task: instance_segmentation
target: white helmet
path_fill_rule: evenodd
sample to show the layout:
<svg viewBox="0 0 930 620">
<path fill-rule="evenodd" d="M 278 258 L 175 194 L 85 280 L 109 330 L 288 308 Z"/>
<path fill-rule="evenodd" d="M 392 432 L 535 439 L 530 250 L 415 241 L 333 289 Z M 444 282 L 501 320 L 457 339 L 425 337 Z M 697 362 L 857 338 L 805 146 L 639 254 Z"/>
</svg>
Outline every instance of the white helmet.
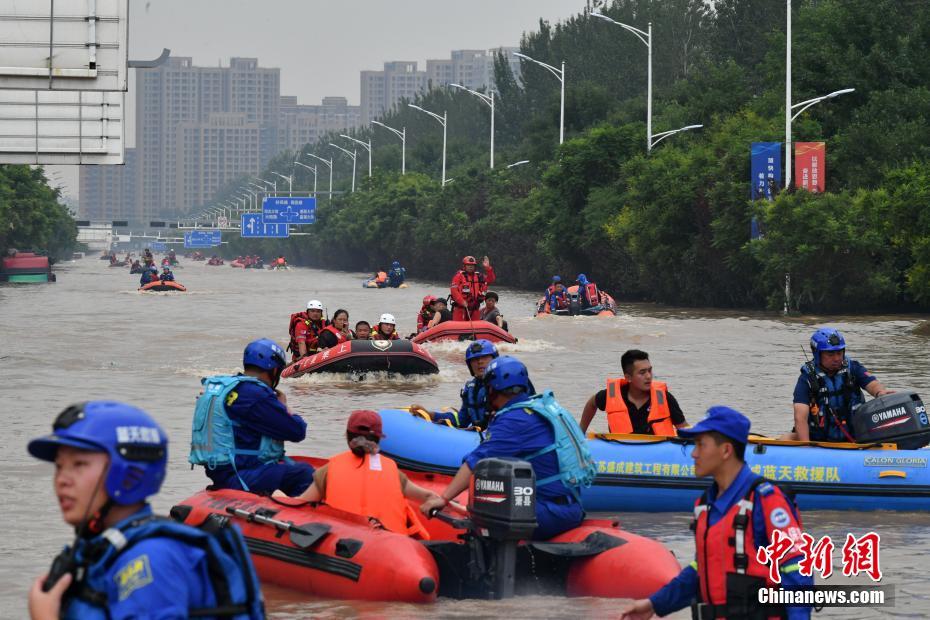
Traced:
<svg viewBox="0 0 930 620">
<path fill-rule="evenodd" d="M 323 304 L 318 300 L 314 299 L 307 302 L 307 309 L 319 310 L 323 311 Z"/>
<path fill-rule="evenodd" d="M 396 325 L 395 317 L 391 314 L 386 313 L 382 314 L 379 320 L 379 324 L 383 323 L 392 325 Z"/>
</svg>

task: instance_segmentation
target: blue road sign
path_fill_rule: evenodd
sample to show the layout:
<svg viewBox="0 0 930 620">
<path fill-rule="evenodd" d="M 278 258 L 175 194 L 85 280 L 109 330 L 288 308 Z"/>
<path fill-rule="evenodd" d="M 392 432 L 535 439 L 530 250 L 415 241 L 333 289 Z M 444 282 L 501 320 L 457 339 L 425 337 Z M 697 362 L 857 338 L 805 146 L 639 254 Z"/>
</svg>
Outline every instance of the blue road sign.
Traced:
<svg viewBox="0 0 930 620">
<path fill-rule="evenodd" d="M 266 223 L 263 219 L 263 214 L 259 213 L 243 213 L 241 217 L 241 237 L 246 238 L 285 238 L 289 236 L 289 225 L 286 223 Z"/>
<path fill-rule="evenodd" d="M 217 230 L 193 230 L 184 234 L 184 244 L 185 248 L 207 248 L 219 246 L 221 242 L 221 231 Z"/>
<path fill-rule="evenodd" d="M 151 242 L 151 248 L 153 251 L 157 251 L 162 252 L 167 250 L 167 244 L 163 242 Z"/>
<path fill-rule="evenodd" d="M 262 204 L 263 214 L 263 220 L 266 224 L 279 223 L 302 224 L 315 224 L 316 197 L 265 197 Z"/>
</svg>

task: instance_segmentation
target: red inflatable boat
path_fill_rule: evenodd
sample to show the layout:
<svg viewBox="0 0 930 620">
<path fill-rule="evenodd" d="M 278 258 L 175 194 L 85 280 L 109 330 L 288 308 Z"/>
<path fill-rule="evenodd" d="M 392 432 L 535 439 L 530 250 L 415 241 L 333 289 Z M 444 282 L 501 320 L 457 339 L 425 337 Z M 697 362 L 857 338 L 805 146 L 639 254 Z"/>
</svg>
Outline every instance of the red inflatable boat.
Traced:
<svg viewBox="0 0 930 620">
<path fill-rule="evenodd" d="M 574 285 L 567 288 L 566 290 L 569 301 L 568 307 L 558 309 L 554 312 L 550 309 L 547 297 L 542 297 L 537 303 L 537 314 L 553 314 L 561 316 L 615 316 L 617 312 L 615 300 L 608 294 L 603 291 L 599 291 L 601 303 L 597 306 L 586 308 L 582 308 L 580 297 L 578 291 L 578 285 Z"/>
<path fill-rule="evenodd" d="M 145 285 L 139 288 L 140 291 L 147 292 L 153 291 L 156 292 L 169 292 L 173 291 L 178 292 L 183 292 L 187 291 L 186 287 L 175 281 L 166 281 L 156 280 Z"/>
<path fill-rule="evenodd" d="M 492 342 L 502 342 L 513 343 L 517 341 L 515 337 L 495 324 L 486 321 L 476 320 L 474 321 L 447 321 L 439 324 L 432 328 L 418 334 L 413 338 L 413 342 L 418 343 L 437 341 L 460 341 L 480 339 L 486 339 Z"/>
<path fill-rule="evenodd" d="M 200 525 L 211 512 L 230 517 L 242 530 L 261 581 L 291 588 L 314 595 L 337 599 L 419 602 L 431 602 L 437 598 L 439 575 L 437 565 L 427 548 L 409 536 L 370 527 L 367 519 L 322 505 L 290 505 L 246 492 L 225 489 L 214 491 L 202 491 L 171 509 L 172 517 L 187 524 Z M 314 461 L 317 466 L 326 461 Z"/>
<path fill-rule="evenodd" d="M 427 374 L 435 374 L 439 372 L 437 363 L 430 353 L 418 344 L 409 340 L 351 340 L 296 361 L 282 371 L 282 377 L 297 377 L 309 373 L 327 372 L 338 373 L 390 372 L 404 375 Z"/>
</svg>

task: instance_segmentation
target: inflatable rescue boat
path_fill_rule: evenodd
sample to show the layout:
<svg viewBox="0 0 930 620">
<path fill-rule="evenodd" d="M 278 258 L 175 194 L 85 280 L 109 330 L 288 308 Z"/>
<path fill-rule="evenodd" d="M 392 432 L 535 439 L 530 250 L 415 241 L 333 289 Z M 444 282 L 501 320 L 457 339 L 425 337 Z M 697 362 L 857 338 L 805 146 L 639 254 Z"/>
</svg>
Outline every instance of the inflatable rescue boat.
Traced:
<svg viewBox="0 0 930 620">
<path fill-rule="evenodd" d="M 577 285 L 573 285 L 566 289 L 568 300 L 568 306 L 565 308 L 560 308 L 553 311 L 549 306 L 547 297 L 542 297 L 537 303 L 537 309 L 536 314 L 554 314 L 560 316 L 615 316 L 617 312 L 615 301 L 610 295 L 603 291 L 599 291 L 600 297 L 600 305 L 583 308 Z"/>
<path fill-rule="evenodd" d="M 879 436 L 867 444 L 790 442 L 753 436 L 747 449 L 746 460 L 753 471 L 791 489 L 801 510 L 875 510 L 930 511 L 930 448 L 900 449 L 894 440 L 905 446 L 915 443 L 925 445 L 930 429 L 921 419 L 923 405 L 914 393 L 898 393 L 868 402 L 862 424 L 882 425 L 899 419 L 896 435 Z M 581 493 L 586 511 L 666 512 L 689 511 L 711 480 L 695 477 L 691 448 L 683 439 L 650 435 L 589 435 L 589 447 L 599 467 L 594 485 Z M 381 410 L 385 437 L 381 443 L 382 452 L 396 460 L 399 466 L 414 471 L 454 474 L 462 463 L 462 457 L 480 443 L 479 433 L 435 424 L 405 410 Z M 867 436 L 867 431 L 857 430 L 857 436 Z"/>
<path fill-rule="evenodd" d="M 403 375 L 434 374 L 439 372 L 437 363 L 430 353 L 420 345 L 409 340 L 350 340 L 301 359 L 294 362 L 282 371 L 282 378 L 297 377 L 305 374 L 322 372 L 341 373 L 389 372 Z"/>
<path fill-rule="evenodd" d="M 186 287 L 175 281 L 166 281 L 156 280 L 140 287 L 139 290 L 145 292 L 185 292 L 187 291 Z"/>
<path fill-rule="evenodd" d="M 525 594 L 638 598 L 648 596 L 679 573 L 678 560 L 660 543 L 625 531 L 611 520 L 591 520 L 548 541 L 527 541 L 536 525 L 533 493 L 525 494 L 536 483 L 527 462 L 488 458 L 478 464 L 473 478 L 493 482 L 493 502 L 479 491 L 458 496 L 458 513 L 444 512 L 429 520 L 414 509 L 407 514 L 421 523 L 430 536 L 426 541 L 372 527 L 368 519 L 319 504 L 300 503 L 290 498 L 277 499 L 234 490 L 204 490 L 170 510 L 176 520 L 198 527 L 213 513 L 231 518 L 242 530 L 261 581 L 329 598 L 390 601 L 431 602 L 440 597 L 496 599 Z M 440 492 L 452 478 L 436 474 L 410 473 L 411 481 Z M 296 457 L 318 467 L 326 463 L 323 459 Z M 521 501 L 517 502 L 515 486 L 520 485 Z M 471 488 L 483 488 L 477 482 Z"/>
<path fill-rule="evenodd" d="M 512 335 L 495 324 L 486 321 L 476 320 L 474 321 L 446 321 L 418 334 L 413 338 L 413 342 L 418 343 L 437 341 L 461 341 L 481 339 L 486 339 L 492 342 L 501 342 L 514 343 L 518 340 Z"/>
<path fill-rule="evenodd" d="M 243 262 L 238 260 L 233 260 L 230 264 L 231 267 L 236 268 L 245 268 L 246 266 L 247 265 Z"/>
</svg>

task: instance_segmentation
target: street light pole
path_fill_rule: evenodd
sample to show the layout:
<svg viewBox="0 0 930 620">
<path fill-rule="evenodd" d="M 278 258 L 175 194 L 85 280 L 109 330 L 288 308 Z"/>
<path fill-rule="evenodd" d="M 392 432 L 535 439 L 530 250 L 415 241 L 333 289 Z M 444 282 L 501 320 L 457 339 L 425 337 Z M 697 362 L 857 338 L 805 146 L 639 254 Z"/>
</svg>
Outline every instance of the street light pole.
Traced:
<svg viewBox="0 0 930 620">
<path fill-rule="evenodd" d="M 368 177 L 371 178 L 372 174 L 372 149 L 371 138 L 367 143 L 352 137 L 344 134 L 340 134 L 340 137 L 347 139 L 356 143 L 364 147 L 368 152 Z"/>
<path fill-rule="evenodd" d="M 784 187 L 786 190 L 790 188 L 792 179 L 791 160 L 791 125 L 792 95 L 791 91 L 792 85 L 792 64 L 791 60 L 792 44 L 792 23 L 791 0 L 786 0 L 786 75 L 785 98 L 785 182 Z"/>
<path fill-rule="evenodd" d="M 345 154 L 352 159 L 353 166 L 352 175 L 352 179 L 351 190 L 354 194 L 355 189 L 356 177 L 356 171 L 357 151 L 355 150 L 351 151 L 351 152 L 333 143 L 329 143 L 329 145 L 341 151 Z"/>
<path fill-rule="evenodd" d="M 402 143 L 402 175 L 405 175 L 405 160 L 406 138 L 406 127 L 399 131 L 380 122 L 372 119 L 371 123 L 384 128 L 390 131 L 400 138 Z"/>
<path fill-rule="evenodd" d="M 422 107 L 412 104 L 407 105 L 432 117 L 440 123 L 443 129 L 443 145 L 442 164 L 441 187 L 444 187 L 446 183 L 446 158 L 447 136 L 447 111 L 444 111 L 442 116 L 424 109 Z"/>
<path fill-rule="evenodd" d="M 832 92 L 826 95 L 806 100 L 792 105 L 786 118 L 786 156 L 785 163 L 786 167 L 785 184 L 785 189 L 789 188 L 792 179 L 791 172 L 791 150 L 790 148 L 792 136 L 791 127 L 794 120 L 801 114 L 809 108 L 825 100 L 834 98 L 841 95 L 850 93 L 856 90 L 853 88 L 847 88 Z M 793 114 L 791 114 L 795 109 L 799 110 Z"/>
<path fill-rule="evenodd" d="M 317 166 L 310 166 L 303 164 L 300 162 L 295 160 L 294 164 L 305 168 L 313 172 L 314 178 L 313 192 L 313 196 L 316 197 L 317 191 Z"/>
<path fill-rule="evenodd" d="M 650 140 L 650 149 L 666 138 L 681 132 L 698 129 L 704 126 L 701 124 L 695 124 L 668 131 L 658 133 L 653 135 L 652 138 L 657 138 L 654 140 Z"/>
<path fill-rule="evenodd" d="M 331 158 L 328 160 L 322 158 L 312 153 L 307 153 L 307 156 L 311 157 L 319 161 L 328 166 L 329 170 L 329 200 L 332 201 L 333 191 L 332 187 L 333 179 L 333 159 Z"/>
<path fill-rule="evenodd" d="M 494 169 L 495 139 L 495 98 L 493 89 L 490 91 L 490 95 L 473 90 L 459 84 L 453 83 L 448 86 L 465 91 L 477 97 L 486 104 L 490 106 L 491 112 L 490 129 L 491 127 L 490 144 L 490 168 Z"/>
<path fill-rule="evenodd" d="M 273 171 L 271 171 L 271 174 L 273 174 L 283 179 L 288 181 L 289 185 L 289 197 L 292 193 L 292 181 L 293 175 L 289 176 L 286 176 Z"/>
<path fill-rule="evenodd" d="M 513 55 L 543 67 L 556 77 L 561 82 L 560 105 L 560 121 L 559 144 L 564 144 L 564 129 L 565 107 L 565 61 L 561 62 L 561 70 L 553 66 L 534 59 L 521 53 L 514 52 Z"/>
</svg>

